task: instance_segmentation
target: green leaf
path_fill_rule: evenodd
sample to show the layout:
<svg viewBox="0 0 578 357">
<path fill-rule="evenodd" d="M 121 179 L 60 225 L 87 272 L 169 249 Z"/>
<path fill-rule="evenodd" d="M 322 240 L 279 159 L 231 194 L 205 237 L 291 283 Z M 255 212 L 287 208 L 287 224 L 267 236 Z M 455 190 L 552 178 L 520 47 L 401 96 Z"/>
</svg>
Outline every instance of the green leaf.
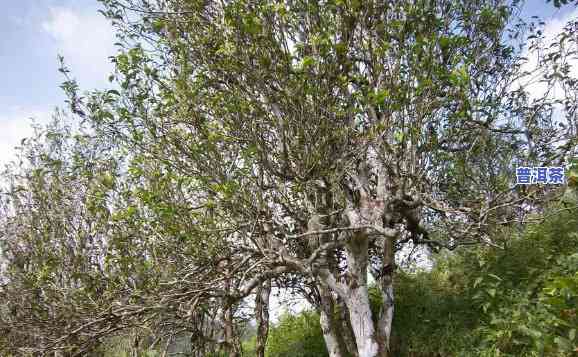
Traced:
<svg viewBox="0 0 578 357">
<path fill-rule="evenodd" d="M 447 49 L 450 45 L 451 44 L 451 40 L 447 37 L 444 36 L 439 39 L 439 42 L 440 46 L 442 49 L 443 50 Z"/>
<path fill-rule="evenodd" d="M 306 56 L 302 59 L 301 64 L 302 69 L 305 69 L 315 64 L 315 60 L 313 57 L 309 56 Z"/>
<path fill-rule="evenodd" d="M 375 104 L 380 105 L 380 104 L 384 104 L 385 100 L 389 97 L 390 93 L 387 89 L 383 89 L 379 91 L 378 91 L 375 96 Z"/>
<path fill-rule="evenodd" d="M 152 24 L 153 31 L 157 32 L 157 33 L 162 31 L 165 26 L 165 23 L 163 19 L 159 18 L 158 17 Z"/>
<path fill-rule="evenodd" d="M 566 351 L 570 351 L 573 350 L 573 344 L 567 339 L 560 336 L 559 336 L 555 338 L 554 341 L 559 347 Z"/>
<path fill-rule="evenodd" d="M 494 274 L 490 274 L 492 273 L 489 274 L 487 275 L 499 281 L 503 281 L 501 280 L 503 279 L 498 276 Z"/>
<path fill-rule="evenodd" d="M 481 277 L 479 277 L 475 279 L 474 282 L 473 286 L 474 288 L 478 287 L 481 282 L 482 284 L 483 278 Z"/>
</svg>

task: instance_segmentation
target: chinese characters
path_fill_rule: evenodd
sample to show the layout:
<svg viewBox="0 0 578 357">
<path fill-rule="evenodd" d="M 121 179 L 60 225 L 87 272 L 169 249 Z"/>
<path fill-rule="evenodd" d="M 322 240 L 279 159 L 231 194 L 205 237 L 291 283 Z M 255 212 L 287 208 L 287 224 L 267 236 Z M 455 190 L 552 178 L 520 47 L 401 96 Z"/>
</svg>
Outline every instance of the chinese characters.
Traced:
<svg viewBox="0 0 578 357">
<path fill-rule="evenodd" d="M 564 184 L 564 167 L 517 167 L 516 170 L 516 184 Z"/>
</svg>

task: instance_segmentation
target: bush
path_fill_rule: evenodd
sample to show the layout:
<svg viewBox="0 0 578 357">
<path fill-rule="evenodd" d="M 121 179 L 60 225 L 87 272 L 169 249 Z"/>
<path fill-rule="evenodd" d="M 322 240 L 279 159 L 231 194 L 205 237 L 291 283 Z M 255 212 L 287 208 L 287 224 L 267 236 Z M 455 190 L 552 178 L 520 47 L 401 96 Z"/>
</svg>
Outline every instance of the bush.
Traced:
<svg viewBox="0 0 578 357">
<path fill-rule="evenodd" d="M 324 341 L 319 319 L 319 315 L 315 312 L 309 311 L 305 311 L 297 315 L 284 314 L 277 325 L 271 328 L 267 346 L 266 355 L 269 357 L 319 357 L 328 356 Z"/>
<path fill-rule="evenodd" d="M 578 323 L 576 316 L 576 308 L 578 304 L 578 255 L 575 250 L 578 245 L 578 211 L 574 209 L 553 215 L 542 223 L 527 226 L 524 233 L 510 240 L 504 251 L 485 251 L 467 254 L 463 271 L 469 272 L 468 280 L 472 287 L 471 299 L 477 303 L 481 323 L 475 331 L 479 340 L 477 353 L 488 353 L 494 351 L 491 355 L 510 356 L 569 356 L 577 351 L 576 327 Z M 554 207 L 553 211 L 560 211 Z"/>
</svg>

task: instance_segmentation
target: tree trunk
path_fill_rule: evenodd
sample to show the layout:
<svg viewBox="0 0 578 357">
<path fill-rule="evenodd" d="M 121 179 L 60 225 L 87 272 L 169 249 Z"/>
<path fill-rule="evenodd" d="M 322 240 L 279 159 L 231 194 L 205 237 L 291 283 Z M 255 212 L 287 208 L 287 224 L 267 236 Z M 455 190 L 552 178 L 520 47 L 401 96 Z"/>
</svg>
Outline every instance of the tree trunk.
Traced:
<svg viewBox="0 0 578 357">
<path fill-rule="evenodd" d="M 355 338 L 359 357 L 371 357 L 378 356 L 379 348 L 377 341 L 369 302 L 367 286 L 362 286 L 350 290 L 346 301 L 349 312 L 351 324 Z"/>
<path fill-rule="evenodd" d="M 346 356 L 348 349 L 341 333 L 342 330 L 339 325 L 340 321 L 335 317 L 335 304 L 330 292 L 326 287 L 319 287 L 320 300 L 321 305 L 319 309 L 320 317 L 320 322 L 326 346 L 330 357 L 339 357 Z"/>
<path fill-rule="evenodd" d="M 345 300 L 349 313 L 349 318 L 354 335 L 359 357 L 371 357 L 378 356 L 379 348 L 377 341 L 375 328 L 370 307 L 367 283 L 368 245 L 369 244 L 367 234 L 355 234 L 346 247 L 348 268 L 347 271 L 348 278 Z"/>
<path fill-rule="evenodd" d="M 264 283 L 257 289 L 255 307 L 255 312 L 257 325 L 256 348 L 256 357 L 264 357 L 269 329 L 269 301 L 271 289 L 271 285 L 270 280 Z"/>
<path fill-rule="evenodd" d="M 234 320 L 233 307 L 229 305 L 224 312 L 224 316 L 225 328 L 224 328 L 226 347 L 227 355 L 230 357 L 241 357 L 240 345 L 239 341 L 235 333 L 234 324 Z"/>
<path fill-rule="evenodd" d="M 139 352 L 140 338 L 138 334 L 139 333 L 135 331 L 132 339 L 131 350 L 131 357 L 138 357 Z"/>
<path fill-rule="evenodd" d="M 383 305 L 380 314 L 378 324 L 380 351 L 380 355 L 386 357 L 390 356 L 390 348 L 392 324 L 394 313 L 394 296 L 393 277 L 395 269 L 395 261 L 393 248 L 394 244 L 393 239 L 385 239 L 383 249 L 383 265 L 379 282 L 382 295 L 382 303 Z"/>
<path fill-rule="evenodd" d="M 346 346 L 348 355 L 352 357 L 358 357 L 357 351 L 357 347 L 355 343 L 355 339 L 349 319 L 349 312 L 347 306 L 343 300 L 344 299 L 338 299 L 337 304 L 339 311 L 337 318 L 338 320 L 338 324 L 341 328 L 341 335 L 343 338 L 345 346 Z"/>
<path fill-rule="evenodd" d="M 225 343 L 226 348 L 225 349 L 229 357 L 241 357 L 241 348 L 239 339 L 235 331 L 234 322 L 234 305 L 227 298 L 223 306 L 224 335 Z M 228 265 L 225 268 L 225 272 L 226 276 L 225 281 L 225 290 L 229 295 L 231 288 L 231 280 L 230 269 Z"/>
<path fill-rule="evenodd" d="M 370 238 L 367 230 L 360 228 L 366 226 L 381 227 L 383 223 L 382 216 L 384 209 L 384 201 L 370 200 L 366 197 L 362 197 L 360 208 L 347 210 L 345 214 L 351 227 L 360 227 L 359 231 L 352 235 L 345 245 L 347 267 L 344 276 L 337 281 L 334 276 L 320 270 L 322 280 L 338 294 L 346 305 L 349 316 L 349 326 L 342 322 L 344 328 L 351 328 L 354 338 L 358 357 L 368 357 L 387 356 L 389 351 L 389 338 L 391 334 L 391 323 L 393 315 L 393 288 L 392 284 L 393 264 L 393 242 L 396 232 L 392 230 L 383 230 L 387 236 L 384 244 L 383 269 L 386 274 L 382 274 L 379 281 L 384 292 L 385 300 L 384 309 L 376 325 L 373 318 L 369 298 L 369 292 L 367 280 L 369 259 L 369 248 Z M 330 337 L 328 347 L 336 345 Z M 328 318 L 327 322 L 332 322 Z"/>
<path fill-rule="evenodd" d="M 387 357 L 390 355 L 390 350 L 392 326 L 394 311 L 394 292 L 392 275 L 383 280 L 381 285 L 383 304 L 378 324 L 378 327 L 380 339 L 380 356 Z"/>
<path fill-rule="evenodd" d="M 322 330 L 324 339 L 328 353 L 330 357 L 342 357 L 343 354 L 339 345 L 338 338 L 335 332 L 335 329 L 331 321 L 331 316 L 322 309 L 321 308 L 320 315 L 320 323 Z"/>
</svg>

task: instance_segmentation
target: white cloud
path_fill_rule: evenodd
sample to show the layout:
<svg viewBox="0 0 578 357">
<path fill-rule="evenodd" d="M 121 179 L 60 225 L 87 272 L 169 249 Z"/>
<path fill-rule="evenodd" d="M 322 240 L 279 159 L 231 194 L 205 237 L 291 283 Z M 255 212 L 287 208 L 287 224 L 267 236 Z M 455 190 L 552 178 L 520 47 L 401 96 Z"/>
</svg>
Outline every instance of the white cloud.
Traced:
<svg viewBox="0 0 578 357">
<path fill-rule="evenodd" d="M 3 170 L 5 165 L 16 159 L 16 152 L 15 147 L 20 145 L 22 138 L 31 137 L 34 132 L 32 125 L 34 123 L 45 125 L 50 121 L 51 116 L 51 112 L 35 109 L 26 109 L 18 107 L 14 107 L 9 109 L 6 113 L 0 113 L 0 171 Z"/>
<path fill-rule="evenodd" d="M 55 52 L 64 56 L 65 62 L 71 70 L 74 77 L 78 79 L 81 88 L 96 87 L 101 87 L 106 84 L 106 79 L 113 69 L 108 57 L 115 54 L 115 40 L 114 31 L 110 23 L 99 13 L 93 10 L 80 10 L 63 7 L 54 7 L 49 9 L 48 18 L 40 24 L 43 30 L 54 40 Z"/>
<path fill-rule="evenodd" d="M 108 85 L 107 77 L 114 69 L 108 57 L 114 55 L 116 51 L 114 44 L 116 40 L 112 26 L 104 17 L 93 8 L 53 7 L 44 13 L 41 21 L 34 21 L 35 16 L 13 17 L 11 20 L 15 26 L 28 26 L 38 29 L 44 35 L 39 37 L 49 38 L 52 42 L 53 47 L 49 55 L 55 59 L 57 54 L 63 55 L 67 66 L 71 69 L 73 77 L 78 80 L 81 89 L 102 88 Z M 15 146 L 20 146 L 22 138 L 32 136 L 34 132 L 31 126 L 33 122 L 43 125 L 47 124 L 54 112 L 40 101 L 31 102 L 27 104 L 6 108 L 0 108 L 0 171 L 11 161 L 16 159 L 16 153 Z"/>
</svg>

